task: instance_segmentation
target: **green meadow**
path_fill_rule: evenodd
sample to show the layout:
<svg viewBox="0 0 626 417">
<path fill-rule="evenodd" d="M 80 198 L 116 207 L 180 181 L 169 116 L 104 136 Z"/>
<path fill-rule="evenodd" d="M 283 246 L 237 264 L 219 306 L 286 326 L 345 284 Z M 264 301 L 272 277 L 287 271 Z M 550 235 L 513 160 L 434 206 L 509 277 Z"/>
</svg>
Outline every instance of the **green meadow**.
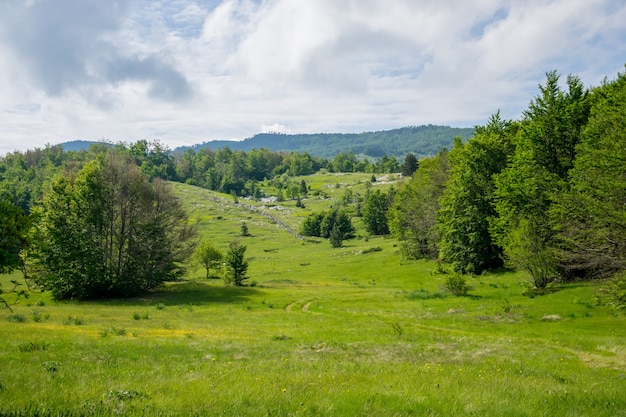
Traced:
<svg viewBox="0 0 626 417">
<path fill-rule="evenodd" d="M 368 237 L 358 219 L 354 219 L 358 237 L 335 249 L 324 239 L 300 239 L 287 232 L 286 226 L 295 231 L 308 214 L 330 208 L 348 193 L 366 193 L 370 174 L 320 174 L 303 177 L 313 192 L 300 209 L 293 201 L 266 203 L 238 199 L 183 184 L 172 184 L 204 237 L 223 249 L 235 238 L 247 246 L 248 286 L 227 286 L 219 279 L 204 279 L 202 270 L 191 270 L 185 279 L 138 298 L 86 302 L 54 301 L 48 293 L 35 291 L 8 310 L 0 310 L 0 416 L 158 415 L 246 416 L 626 416 L 626 317 L 605 305 L 602 281 L 555 285 L 548 294 L 532 298 L 524 295 L 526 278 L 519 272 L 505 270 L 468 278 L 471 289 L 466 297 L 454 297 L 443 290 L 446 268 L 432 261 L 408 261 L 401 258 L 397 241 L 388 237 Z M 11 280 L 21 280 L 20 273 L 0 276 L 4 291 L 11 289 Z M 371 187 L 388 188 L 397 178 L 380 178 Z M 240 237 L 243 222 L 248 226 L 250 236 Z M 10 303 L 14 294 L 3 294 Z M 262 188 L 273 193 L 267 182 Z"/>
</svg>

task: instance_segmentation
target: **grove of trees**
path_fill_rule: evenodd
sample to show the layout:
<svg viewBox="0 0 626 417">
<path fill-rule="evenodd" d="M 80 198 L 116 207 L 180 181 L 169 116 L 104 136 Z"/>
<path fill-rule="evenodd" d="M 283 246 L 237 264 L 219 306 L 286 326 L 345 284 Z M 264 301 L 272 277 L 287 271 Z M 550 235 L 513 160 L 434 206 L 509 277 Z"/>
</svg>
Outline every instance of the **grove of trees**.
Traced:
<svg viewBox="0 0 626 417">
<path fill-rule="evenodd" d="M 443 164 L 445 150 L 436 157 L 422 160 L 417 171 L 399 190 L 389 216 L 392 233 L 401 241 L 404 257 L 438 257 L 463 273 L 479 273 L 487 269 L 506 265 L 527 271 L 533 286 L 541 290 L 552 282 L 610 276 L 626 269 L 626 74 L 618 74 L 615 80 L 607 80 L 599 87 L 586 90 L 577 76 L 568 76 L 563 84 L 557 72 L 549 72 L 538 94 L 518 121 L 502 120 L 498 111 L 484 126 L 477 126 L 473 137 L 464 144 L 458 139 Z"/>
<path fill-rule="evenodd" d="M 179 200 L 174 197 L 168 184 L 157 178 L 151 184 L 138 166 L 124 155 L 110 153 L 88 163 L 75 175 L 56 175 L 41 207 L 41 220 L 38 224 L 37 237 L 39 243 L 36 254 L 37 281 L 42 288 L 50 290 L 56 298 L 91 298 L 134 295 L 158 286 L 181 275 L 184 261 L 193 250 L 195 228 L 189 225 L 187 216 Z"/>
</svg>

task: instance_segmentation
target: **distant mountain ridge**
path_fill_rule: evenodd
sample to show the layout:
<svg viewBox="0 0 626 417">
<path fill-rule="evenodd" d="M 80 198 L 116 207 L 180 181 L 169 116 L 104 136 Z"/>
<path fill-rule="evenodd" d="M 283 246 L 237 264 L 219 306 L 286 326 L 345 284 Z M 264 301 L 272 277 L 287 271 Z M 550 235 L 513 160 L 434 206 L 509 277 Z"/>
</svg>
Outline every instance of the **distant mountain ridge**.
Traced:
<svg viewBox="0 0 626 417">
<path fill-rule="evenodd" d="M 88 150 L 91 145 L 95 144 L 99 144 L 107 146 L 113 146 L 113 144 L 105 142 L 97 141 L 75 140 L 72 141 L 64 142 L 60 144 L 62 147 L 64 152 L 75 151 L 79 151 Z"/>
<path fill-rule="evenodd" d="M 474 132 L 474 128 L 455 128 L 447 126 L 431 125 L 405 127 L 391 130 L 357 133 L 343 133 L 292 134 L 272 133 L 259 133 L 250 138 L 240 141 L 225 141 L 221 140 L 211 141 L 187 147 L 176 148 L 175 152 L 184 151 L 191 148 L 197 151 L 202 148 L 217 149 L 227 146 L 233 150 L 239 150 L 248 151 L 252 149 L 267 148 L 272 151 L 299 152 L 307 152 L 312 155 L 324 158 L 332 158 L 340 152 L 352 152 L 357 155 L 377 158 L 386 155 L 401 157 L 411 153 L 419 157 L 435 155 L 443 147 L 450 149 L 457 135 L 464 141 L 470 138 Z"/>
<path fill-rule="evenodd" d="M 412 126 L 389 130 L 358 133 L 327 133 L 303 134 L 260 133 L 241 141 L 221 140 L 210 141 L 195 145 L 179 147 L 173 150 L 174 153 L 184 152 L 190 149 L 197 151 L 204 148 L 215 150 L 225 147 L 235 150 L 249 151 L 253 149 L 266 148 L 274 152 L 282 151 L 287 152 L 307 152 L 314 156 L 331 159 L 341 152 L 351 152 L 357 155 L 373 158 L 378 158 L 384 155 L 403 157 L 410 153 L 416 154 L 417 158 L 435 155 L 442 147 L 451 148 L 455 137 L 459 136 L 464 142 L 474 134 L 474 128 L 456 128 L 431 124 L 419 126 Z M 74 141 L 62 144 L 64 151 L 73 150 L 88 149 L 90 144 L 102 142 Z"/>
</svg>

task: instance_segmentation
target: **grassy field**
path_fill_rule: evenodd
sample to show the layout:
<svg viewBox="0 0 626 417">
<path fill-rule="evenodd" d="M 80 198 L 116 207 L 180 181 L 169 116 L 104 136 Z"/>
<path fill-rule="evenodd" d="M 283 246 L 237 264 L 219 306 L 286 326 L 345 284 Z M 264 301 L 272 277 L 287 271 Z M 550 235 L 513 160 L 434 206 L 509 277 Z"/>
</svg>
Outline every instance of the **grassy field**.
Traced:
<svg viewBox="0 0 626 417">
<path fill-rule="evenodd" d="M 131 415 L 332 416 L 626 416 L 626 319 L 602 304 L 601 282 L 561 285 L 553 293 L 535 298 L 523 297 L 522 274 L 504 271 L 470 278 L 470 297 L 455 297 L 442 292 L 445 276 L 434 262 L 401 260 L 395 239 L 366 236 L 358 224 L 359 238 L 345 242 L 344 248 L 333 249 L 326 240 L 299 240 L 265 215 L 269 214 L 294 230 L 305 215 L 330 207 L 352 186 L 354 192 L 364 192 L 367 176 L 335 176 L 328 174 L 305 178 L 311 188 L 325 190 L 331 199 L 313 197 L 304 201 L 305 209 L 296 208 L 293 201 L 266 206 L 241 199 L 236 206 L 232 198 L 185 185 L 175 185 L 204 236 L 223 248 L 235 237 L 248 247 L 250 287 L 227 287 L 219 280 L 203 280 L 201 271 L 141 298 L 91 302 L 53 301 L 48 293 L 36 292 L 13 307 L 14 313 L 0 309 L 0 415 L 16 416 Z M 18 275 L 0 277 L 5 291 Z M 247 223 L 251 237 L 239 237 L 242 221 Z M 389 187 L 382 182 L 374 187 Z"/>
</svg>

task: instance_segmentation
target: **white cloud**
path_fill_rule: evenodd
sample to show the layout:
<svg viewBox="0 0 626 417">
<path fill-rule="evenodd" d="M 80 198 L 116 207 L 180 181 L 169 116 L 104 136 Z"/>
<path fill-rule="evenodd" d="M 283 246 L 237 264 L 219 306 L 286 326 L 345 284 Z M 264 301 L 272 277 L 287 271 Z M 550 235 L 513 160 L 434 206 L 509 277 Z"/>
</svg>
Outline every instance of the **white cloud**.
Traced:
<svg viewBox="0 0 626 417">
<path fill-rule="evenodd" d="M 626 2 L 606 0 L 592 2 L 581 0 L 530 1 L 496 0 L 453 1 L 301 0 L 135 0 L 127 2 L 41 0 L 0 4 L 0 152 L 74 139 L 104 139 L 132 141 L 141 138 L 160 138 L 172 147 L 214 139 L 242 139 L 260 131 L 304 132 L 376 130 L 427 123 L 469 126 L 483 122 L 500 107 L 505 117 L 517 118 L 535 94 L 547 70 L 579 74 L 586 84 L 598 84 L 602 78 L 623 70 L 626 53 Z"/>
<path fill-rule="evenodd" d="M 275 124 L 269 125 L 262 124 L 260 128 L 260 132 L 263 133 L 283 133 L 288 134 L 292 133 L 292 130 L 288 127 L 278 123 L 273 123 Z"/>
</svg>

